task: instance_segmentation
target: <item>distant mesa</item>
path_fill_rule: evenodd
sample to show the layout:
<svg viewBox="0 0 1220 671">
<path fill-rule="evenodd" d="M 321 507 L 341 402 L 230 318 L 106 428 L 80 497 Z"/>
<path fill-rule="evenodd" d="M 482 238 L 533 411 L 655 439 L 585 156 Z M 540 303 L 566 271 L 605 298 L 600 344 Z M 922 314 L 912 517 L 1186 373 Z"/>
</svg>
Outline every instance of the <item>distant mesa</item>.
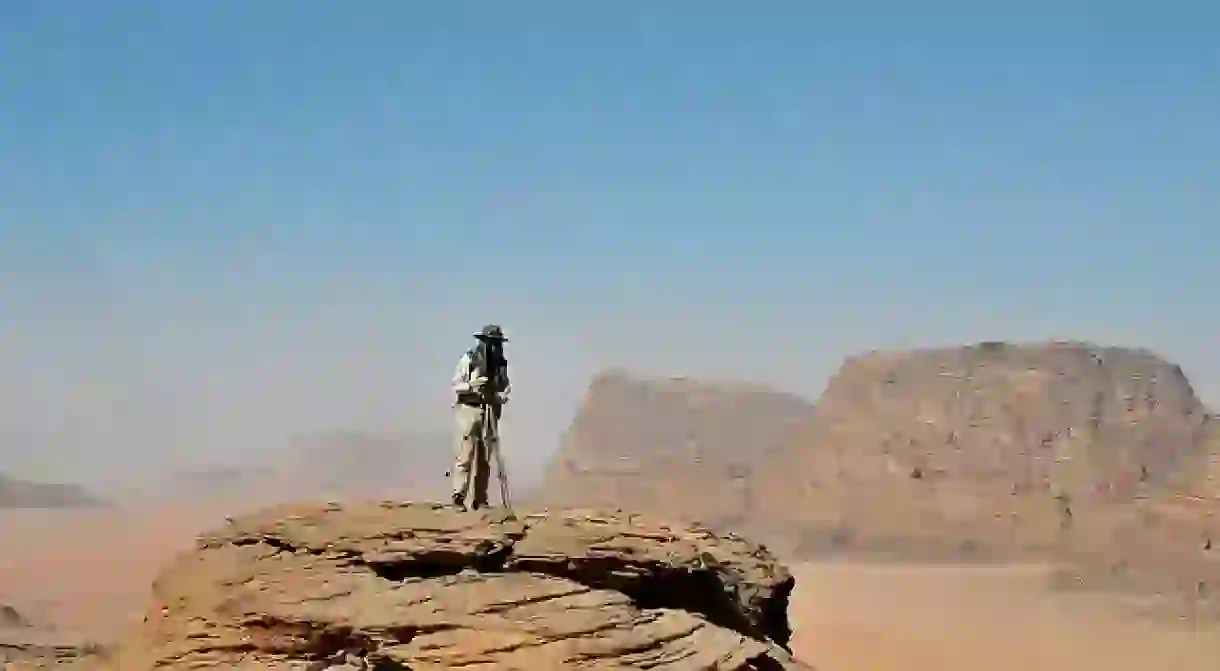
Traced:
<svg viewBox="0 0 1220 671">
<path fill-rule="evenodd" d="M 43 509 L 95 507 L 105 505 L 105 501 L 82 486 L 75 484 L 38 482 L 14 478 L 0 473 L 0 509 Z"/>
<path fill-rule="evenodd" d="M 408 493 L 415 498 L 440 498 L 449 484 L 443 474 L 448 469 L 452 451 L 452 438 L 448 434 L 423 432 L 385 435 L 358 431 L 338 430 L 297 436 L 282 449 L 251 453 L 235 463 L 184 470 L 171 477 L 164 487 L 165 493 L 178 498 L 203 499 L 227 496 L 246 504 L 262 504 L 320 496 L 346 497 L 388 496 Z"/>
<path fill-rule="evenodd" d="M 1127 510 L 1148 493 L 1182 480 L 1184 468 L 1192 470 L 1207 442 L 1206 411 L 1180 367 L 1145 349 L 1102 346 L 1086 342 L 1014 343 L 996 341 L 961 347 L 931 348 L 902 352 L 874 352 L 849 358 L 830 381 L 814 412 L 757 475 L 756 488 L 768 492 L 759 513 L 832 534 L 849 528 L 854 542 L 909 548 L 945 542 L 956 547 L 989 548 L 1006 553 L 1064 547 L 1085 522 L 1109 515 L 1100 510 Z"/>
<path fill-rule="evenodd" d="M 996 489 L 1008 492 L 1052 491 L 1081 498 L 1132 499 L 1140 490 L 1175 479 L 1178 469 L 1203 447 L 1207 412 L 1179 367 L 1146 350 L 1100 346 L 1079 342 L 1032 344 L 988 342 L 970 347 L 928 349 L 897 353 L 873 353 L 849 359 L 830 381 L 814 415 L 791 438 L 770 470 L 771 485 L 787 488 L 793 497 L 814 497 L 819 487 L 843 486 L 863 479 L 886 483 L 894 473 L 921 472 L 926 480 L 969 484 L 981 493 Z M 788 512 L 802 507 L 784 505 Z"/>
<path fill-rule="evenodd" d="M 757 384 L 677 378 L 655 379 L 635 377 L 619 368 L 597 375 L 589 385 L 577 413 L 563 438 L 561 448 L 548 466 L 539 495 L 555 505 L 622 505 L 715 523 L 741 514 L 752 505 L 749 475 L 815 408 L 809 400 Z"/>
<path fill-rule="evenodd" d="M 1180 367 L 1150 350 L 1074 341 L 1020 343 L 995 340 L 964 346 L 864 353 L 846 358 L 816 403 L 756 385 L 685 380 L 642 380 L 617 370 L 594 378 L 540 489 L 552 504 L 628 506 L 734 529 L 749 529 L 778 550 L 803 555 L 860 553 L 906 559 L 1067 558 L 1080 561 L 1094 575 L 1121 573 L 1199 594 L 1220 592 L 1199 584 L 1216 582 L 1216 547 L 1220 532 L 1220 422 L 1212 419 Z"/>
</svg>

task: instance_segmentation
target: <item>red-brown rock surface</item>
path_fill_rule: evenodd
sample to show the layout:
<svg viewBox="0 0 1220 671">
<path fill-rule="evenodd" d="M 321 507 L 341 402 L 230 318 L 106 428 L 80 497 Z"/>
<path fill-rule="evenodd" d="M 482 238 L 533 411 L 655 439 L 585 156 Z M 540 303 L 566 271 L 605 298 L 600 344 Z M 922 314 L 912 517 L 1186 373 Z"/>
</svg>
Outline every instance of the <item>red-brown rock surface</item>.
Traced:
<svg viewBox="0 0 1220 671">
<path fill-rule="evenodd" d="M 973 347 L 870 354 L 850 359 L 830 381 L 815 413 L 758 475 L 756 489 L 769 493 L 758 505 L 764 515 L 852 536 L 857 542 L 912 546 L 943 542 L 967 548 L 991 548 L 1007 552 L 1056 548 L 1105 511 L 1132 510 L 1135 501 L 1178 480 L 1184 467 L 1193 468 L 1206 443 L 1206 412 L 1180 368 L 1147 351 L 1069 343 L 1025 345 L 986 343 Z"/>
<path fill-rule="evenodd" d="M 732 535 L 718 535 L 694 526 L 671 526 L 630 514 L 575 511 L 519 513 L 518 519 L 496 510 L 464 513 L 434 505 L 386 502 L 354 505 L 312 504 L 280 507 L 232 520 L 226 527 L 205 535 L 156 581 L 149 617 L 118 648 L 110 667 L 123 670 L 208 668 L 321 669 L 347 661 L 353 668 L 414 669 L 705 669 L 710 670 L 807 669 L 784 649 L 790 633 L 785 610 L 794 579 L 766 550 Z"/>
</svg>

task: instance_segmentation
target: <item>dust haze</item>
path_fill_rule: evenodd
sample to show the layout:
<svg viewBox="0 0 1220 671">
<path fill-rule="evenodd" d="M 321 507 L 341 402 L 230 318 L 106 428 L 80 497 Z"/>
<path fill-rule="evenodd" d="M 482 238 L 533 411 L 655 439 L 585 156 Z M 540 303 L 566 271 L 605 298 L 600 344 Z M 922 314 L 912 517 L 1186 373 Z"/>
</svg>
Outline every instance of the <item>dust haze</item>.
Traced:
<svg viewBox="0 0 1220 671">
<path fill-rule="evenodd" d="M 74 318 L 72 333 L 58 332 L 52 319 L 7 322 L 18 338 L 0 354 L 0 404 L 5 408 L 0 454 L 4 472 L 32 479 L 80 482 L 114 491 L 144 489 L 179 470 L 257 465 L 289 449 L 296 438 L 329 431 L 358 431 L 381 435 L 451 431 L 449 383 L 458 357 L 471 343 L 470 333 L 501 311 L 472 309 L 450 319 L 410 305 L 358 314 L 323 303 L 302 314 L 262 314 L 236 321 L 217 321 L 180 314 L 149 314 L 96 323 Z M 514 382 L 520 391 L 504 429 L 523 479 L 538 468 L 570 417 L 592 363 L 557 331 L 503 318 L 509 326 Z"/>
<path fill-rule="evenodd" d="M 656 305 L 627 306 L 609 301 L 575 306 L 512 295 L 477 298 L 452 290 L 420 291 L 413 303 L 387 299 L 385 287 L 340 278 L 323 290 L 307 286 L 281 293 L 217 288 L 155 301 L 135 290 L 125 291 L 112 276 L 98 288 L 32 292 L 10 284 L 0 296 L 7 345 L 0 350 L 0 460 L 8 474 L 34 479 L 78 482 L 108 490 L 146 489 L 176 470 L 257 465 L 290 447 L 295 436 L 339 430 L 387 434 L 451 431 L 449 385 L 456 359 L 472 341 L 469 334 L 486 322 L 503 322 L 511 339 L 508 348 L 515 393 L 503 427 L 506 450 L 522 487 L 534 483 L 576 409 L 585 386 L 598 370 L 618 366 L 650 376 L 682 375 L 761 382 L 814 400 L 843 356 L 864 349 L 977 340 L 993 335 L 1043 337 L 1038 329 L 1021 328 L 1019 312 L 992 321 L 977 315 L 932 323 L 894 312 L 875 318 L 828 312 L 824 320 L 752 308 L 729 320 L 710 306 L 678 313 Z M 1214 399 L 1220 367 L 1199 339 L 1145 338 L 1134 330 L 1111 338 L 1153 347 L 1189 371 L 1205 401 Z"/>
<path fill-rule="evenodd" d="M 616 365 L 651 376 L 680 375 L 759 382 L 815 400 L 843 355 L 864 349 L 943 340 L 908 328 L 900 340 L 874 334 L 902 330 L 896 321 L 882 321 L 871 337 L 861 323 L 828 321 L 823 329 L 783 326 L 777 317 L 728 325 L 709 313 L 677 316 L 653 312 L 570 312 L 492 301 L 454 306 L 450 296 L 392 310 L 349 291 L 233 311 L 240 319 L 221 310 L 191 315 L 183 309 L 141 313 L 90 324 L 69 315 L 68 330 L 49 318 L 19 320 L 1 366 L 5 411 L 4 470 L 21 477 L 91 484 L 108 493 L 156 491 L 175 472 L 208 467 L 253 468 L 281 458 L 302 436 L 353 430 L 381 436 L 449 431 L 452 366 L 483 322 L 500 322 L 506 326 L 514 390 L 503 433 L 516 487 L 532 486 L 575 415 L 589 381 L 599 371 Z M 1220 646 L 1214 625 L 1149 618 L 1116 595 L 1073 595 L 1050 592 L 1040 566 L 957 567 L 828 562 L 791 564 L 799 582 L 789 610 L 796 629 L 793 652 L 823 669 L 1063 669 L 1211 668 Z M 0 589 L 21 614 L 87 640 L 110 641 L 139 620 L 152 578 L 199 533 L 242 506 L 239 502 L 214 500 L 202 505 L 126 506 L 67 514 L 52 510 L 7 511 L 0 523 L 0 536 L 23 539 L 0 568 Z M 1220 376 L 1203 352 L 1181 345 L 1157 350 L 1181 364 L 1206 398 Z M 989 331 L 962 323 L 952 331 L 966 341 Z M 101 569 L 113 577 L 105 582 L 91 579 Z"/>
<path fill-rule="evenodd" d="M 674 375 L 759 382 L 815 400 L 844 356 L 861 350 L 981 340 L 993 336 L 1038 338 L 1053 335 L 1020 325 L 1023 314 L 932 321 L 900 310 L 878 318 L 849 311 L 795 321 L 784 313 L 755 307 L 731 319 L 708 307 L 680 314 L 655 306 L 608 303 L 574 306 L 513 296 L 476 299 L 459 291 L 422 292 L 414 304 L 390 301 L 384 288 L 358 282 L 286 295 L 184 294 L 162 304 L 110 292 L 111 310 L 71 308 L 88 296 L 21 296 L 7 287 L 7 346 L 0 351 L 0 406 L 5 407 L 2 472 L 31 479 L 85 483 L 107 494 L 160 492 L 173 474 L 202 468 L 253 469 L 285 457 L 303 437 L 341 430 L 388 436 L 451 432 L 449 383 L 457 360 L 483 322 L 505 325 L 514 391 L 502 430 L 515 488 L 532 486 L 575 415 L 586 387 L 597 372 L 613 366 L 655 377 Z M 793 563 L 799 584 L 790 609 L 796 629 L 794 651 L 822 668 L 953 669 L 980 668 L 1125 669 L 1170 662 L 1187 671 L 1211 667 L 1220 641 L 1213 627 L 1140 618 L 1114 596 L 1089 598 L 1050 593 L 1028 567 L 962 568 Z M 198 533 L 245 504 L 215 500 L 203 505 L 126 506 L 67 514 L 48 510 L 5 512 L 0 536 L 22 539 L 21 547 L 5 556 L 0 587 L 21 614 L 91 640 L 111 640 L 140 617 L 153 576 Z M 1199 342 L 1152 337 L 1134 330 L 1096 339 L 1147 346 L 1182 365 L 1205 400 L 1213 400 L 1220 369 Z M 445 486 L 440 467 L 428 460 L 438 486 Z M 104 569 L 112 580 L 90 579 Z"/>
</svg>

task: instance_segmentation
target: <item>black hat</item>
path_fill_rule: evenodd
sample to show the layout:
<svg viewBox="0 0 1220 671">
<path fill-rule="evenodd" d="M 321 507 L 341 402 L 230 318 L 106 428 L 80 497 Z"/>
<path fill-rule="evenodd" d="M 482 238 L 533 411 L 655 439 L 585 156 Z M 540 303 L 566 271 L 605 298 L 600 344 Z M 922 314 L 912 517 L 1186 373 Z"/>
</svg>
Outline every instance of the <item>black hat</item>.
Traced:
<svg viewBox="0 0 1220 671">
<path fill-rule="evenodd" d="M 481 331 L 473 334 L 475 338 L 486 340 L 493 340 L 503 342 L 508 340 L 504 335 L 500 325 L 490 324 L 483 327 Z"/>
</svg>

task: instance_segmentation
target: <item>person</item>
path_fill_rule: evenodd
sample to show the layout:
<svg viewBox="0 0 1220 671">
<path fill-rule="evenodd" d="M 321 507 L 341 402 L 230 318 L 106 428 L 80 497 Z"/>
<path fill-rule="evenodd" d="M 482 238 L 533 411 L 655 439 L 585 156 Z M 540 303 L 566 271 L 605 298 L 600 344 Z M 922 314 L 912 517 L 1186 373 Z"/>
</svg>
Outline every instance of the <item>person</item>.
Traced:
<svg viewBox="0 0 1220 671">
<path fill-rule="evenodd" d="M 474 335 L 478 343 L 462 355 L 457 365 L 453 381 L 453 390 L 456 396 L 454 407 L 457 429 L 457 453 L 452 475 L 452 502 L 458 508 L 465 511 L 468 492 L 472 508 L 486 507 L 491 461 L 494 451 L 499 449 L 499 422 L 503 406 L 508 402 L 511 388 L 503 345 L 507 341 L 500 325 L 490 324 Z"/>
</svg>

